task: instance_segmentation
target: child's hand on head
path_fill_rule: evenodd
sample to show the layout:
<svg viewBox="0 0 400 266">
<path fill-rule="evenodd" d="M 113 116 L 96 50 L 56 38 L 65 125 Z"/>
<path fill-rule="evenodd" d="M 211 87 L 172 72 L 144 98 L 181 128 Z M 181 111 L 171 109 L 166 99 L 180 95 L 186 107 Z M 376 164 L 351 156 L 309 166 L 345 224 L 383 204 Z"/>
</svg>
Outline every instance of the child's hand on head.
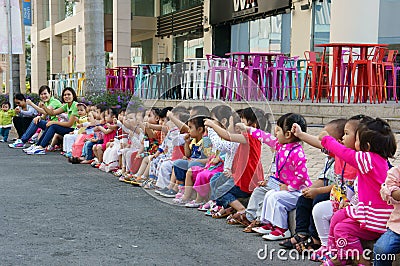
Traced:
<svg viewBox="0 0 400 266">
<path fill-rule="evenodd" d="M 243 132 L 247 131 L 248 127 L 249 126 L 247 126 L 243 123 L 237 123 L 235 127 L 236 127 L 237 130 Z"/>
<path fill-rule="evenodd" d="M 215 125 L 213 121 L 214 120 L 208 119 L 204 119 L 204 125 L 208 127 L 212 127 L 211 128 Z"/>
<path fill-rule="evenodd" d="M 166 115 L 167 118 L 169 118 L 174 115 L 173 114 L 171 111 L 168 111 Z"/>
<path fill-rule="evenodd" d="M 322 140 L 323 137 L 328 136 L 329 136 L 328 132 L 326 131 L 321 131 L 318 137 L 319 140 Z"/>
<path fill-rule="evenodd" d="M 297 137 L 303 132 L 300 126 L 296 123 L 295 122 L 292 126 L 291 132 Z"/>
</svg>

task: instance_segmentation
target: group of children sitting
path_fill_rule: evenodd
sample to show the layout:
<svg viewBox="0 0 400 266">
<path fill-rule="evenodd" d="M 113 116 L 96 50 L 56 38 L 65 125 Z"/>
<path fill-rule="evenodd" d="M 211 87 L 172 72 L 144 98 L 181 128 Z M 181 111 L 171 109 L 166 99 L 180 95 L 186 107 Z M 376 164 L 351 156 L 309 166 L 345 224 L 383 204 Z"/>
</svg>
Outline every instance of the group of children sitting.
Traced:
<svg viewBox="0 0 400 266">
<path fill-rule="evenodd" d="M 271 116 L 260 109 L 250 107 L 236 111 L 227 106 L 218 106 L 210 110 L 203 106 L 195 106 L 189 110 L 184 107 L 151 108 L 147 110 L 116 110 L 100 106 L 87 106 L 78 102 L 78 120 L 74 131 L 64 135 L 62 142 L 63 153 L 73 163 L 89 164 L 107 172 L 111 172 L 123 182 L 150 189 L 162 197 L 173 198 L 174 203 L 199 210 L 216 219 L 226 218 L 228 224 L 243 224 L 245 233 L 258 233 L 266 240 L 281 240 L 280 245 L 285 248 L 310 252 L 312 260 L 321 262 L 325 265 L 344 265 L 353 259 L 360 265 L 371 265 L 370 261 L 361 256 L 354 257 L 354 249 L 363 255 L 361 240 L 377 240 L 373 250 L 382 256 L 375 256 L 375 265 L 390 265 L 391 261 L 381 254 L 395 254 L 400 252 L 400 167 L 392 167 L 388 161 L 396 153 L 396 140 L 389 125 L 382 119 L 358 115 L 347 120 L 343 119 L 333 120 L 325 126 L 319 136 L 308 135 L 306 120 L 300 114 L 288 113 L 278 119 L 271 135 Z M 303 141 L 320 149 L 326 165 L 316 181 L 312 182 L 308 174 L 306 156 L 302 146 Z M 274 153 L 274 160 L 270 171 L 264 171 L 261 162 L 262 144 L 268 145 Z M 288 214 L 296 209 L 296 231 L 293 237 L 289 229 Z M 51 145 L 56 145 L 54 138 Z"/>
</svg>

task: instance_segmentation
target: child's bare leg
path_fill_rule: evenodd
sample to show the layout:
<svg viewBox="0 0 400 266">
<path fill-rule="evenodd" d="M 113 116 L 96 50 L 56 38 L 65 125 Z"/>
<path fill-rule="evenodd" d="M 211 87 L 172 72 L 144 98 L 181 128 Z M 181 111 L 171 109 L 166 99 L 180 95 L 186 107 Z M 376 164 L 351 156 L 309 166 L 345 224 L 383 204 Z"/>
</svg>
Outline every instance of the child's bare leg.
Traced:
<svg viewBox="0 0 400 266">
<path fill-rule="evenodd" d="M 175 189 L 175 184 L 177 180 L 176 181 L 176 177 L 174 171 L 172 171 L 170 182 L 170 184 L 168 186 L 169 189 L 172 189 L 176 191 L 178 190 L 177 187 Z"/>
<path fill-rule="evenodd" d="M 246 210 L 245 207 L 241 204 L 239 200 L 236 200 L 228 204 L 232 207 L 238 212 L 244 212 Z"/>
<path fill-rule="evenodd" d="M 103 155 L 104 153 L 102 149 L 102 148 L 101 144 L 98 148 L 98 152 L 97 150 L 98 154 L 98 159 L 100 163 L 103 162 Z"/>
<path fill-rule="evenodd" d="M 95 157 L 98 159 L 97 152 L 97 148 L 98 146 L 99 145 L 95 144 L 92 149 L 94 156 Z"/>
<path fill-rule="evenodd" d="M 206 202 L 207 200 L 207 198 L 200 196 L 198 192 L 197 194 L 196 198 L 196 202 Z"/>
<path fill-rule="evenodd" d="M 189 168 L 186 174 L 185 183 L 185 189 L 183 199 L 184 200 L 186 201 L 190 199 L 192 194 L 193 189 L 192 188 L 193 184 L 192 177 L 192 172 Z"/>
<path fill-rule="evenodd" d="M 150 163 L 148 163 L 143 175 L 147 177 L 149 177 L 150 165 Z"/>
<path fill-rule="evenodd" d="M 147 156 L 148 157 L 144 157 L 142 161 L 141 165 L 137 173 L 136 172 L 136 176 L 141 177 L 145 172 L 146 168 L 149 163 L 149 157 Z"/>
<path fill-rule="evenodd" d="M 122 155 L 121 153 L 118 157 L 118 166 L 121 170 L 122 168 Z"/>
</svg>

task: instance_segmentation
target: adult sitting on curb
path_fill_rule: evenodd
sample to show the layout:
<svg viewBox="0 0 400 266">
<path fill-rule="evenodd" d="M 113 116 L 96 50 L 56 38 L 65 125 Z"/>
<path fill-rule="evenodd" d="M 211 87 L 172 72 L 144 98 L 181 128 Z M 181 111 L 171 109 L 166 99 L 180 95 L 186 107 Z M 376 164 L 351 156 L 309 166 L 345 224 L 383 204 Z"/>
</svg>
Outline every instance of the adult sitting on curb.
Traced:
<svg viewBox="0 0 400 266">
<path fill-rule="evenodd" d="M 17 116 L 13 117 L 13 123 L 16 130 L 18 134 L 18 138 L 21 139 L 23 135 L 27 130 L 32 121 L 37 114 L 37 111 L 31 106 L 27 104 L 26 99 L 24 95 L 20 93 L 19 93 L 14 96 L 14 101 L 17 106 L 15 109 Z"/>
<path fill-rule="evenodd" d="M 63 122 L 59 121 L 48 121 L 46 124 L 46 128 L 42 134 L 36 146 L 33 145 L 29 148 L 25 150 L 27 154 L 33 155 L 34 154 L 42 155 L 45 154 L 45 148 L 49 143 L 53 137 L 56 133 L 62 136 L 71 132 L 75 129 L 77 120 L 79 116 L 77 106 L 77 96 L 74 90 L 70 87 L 66 87 L 62 93 L 63 105 L 59 108 L 54 110 L 48 107 L 42 102 L 39 103 L 39 107 L 43 109 L 48 115 L 53 116 L 65 113 L 68 115 L 68 121 Z"/>
<path fill-rule="evenodd" d="M 18 139 L 13 143 L 8 145 L 11 148 L 25 148 L 25 143 L 27 143 L 31 137 L 35 134 L 39 127 L 43 130 L 47 129 L 46 128 L 47 120 L 46 122 L 47 115 L 46 111 L 35 104 L 28 99 L 27 98 L 26 103 L 32 107 L 42 115 L 33 119 L 28 128 L 22 136 L 22 137 Z M 62 103 L 58 100 L 51 96 L 51 92 L 50 88 L 46 85 L 42 85 L 39 89 L 39 96 L 41 100 L 47 108 L 52 109 L 57 109 L 61 107 Z M 55 116 L 50 116 L 49 119 L 51 121 L 58 121 L 58 118 Z"/>
</svg>

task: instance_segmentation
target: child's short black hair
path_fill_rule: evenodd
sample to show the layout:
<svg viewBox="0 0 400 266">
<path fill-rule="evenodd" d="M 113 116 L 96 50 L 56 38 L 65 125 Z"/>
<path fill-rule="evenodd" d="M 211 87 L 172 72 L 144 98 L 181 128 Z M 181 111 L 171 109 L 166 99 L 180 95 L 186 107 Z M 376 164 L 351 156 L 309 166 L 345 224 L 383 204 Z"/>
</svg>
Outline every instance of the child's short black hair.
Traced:
<svg viewBox="0 0 400 266">
<path fill-rule="evenodd" d="M 108 107 L 106 105 L 102 104 L 96 104 L 96 109 L 100 110 L 101 114 L 102 113 L 108 109 Z"/>
<path fill-rule="evenodd" d="M 205 130 L 204 119 L 209 118 L 205 116 L 196 116 L 191 118 L 187 121 L 193 123 L 193 125 L 194 125 L 196 129 L 201 127 Z"/>
<path fill-rule="evenodd" d="M 191 108 L 191 112 L 196 114 L 191 115 L 194 117 L 195 116 L 201 116 L 210 117 L 210 110 L 205 106 L 194 106 Z"/>
<path fill-rule="evenodd" d="M 358 139 L 359 137 L 360 149 L 362 151 L 367 151 L 371 152 L 376 153 L 386 159 L 394 157 L 397 147 L 396 140 L 394 135 L 388 123 L 380 118 L 376 118 L 368 121 L 360 123 L 357 129 Z"/>
<path fill-rule="evenodd" d="M 161 118 L 165 118 L 167 116 L 167 112 L 170 111 L 172 111 L 173 107 L 167 107 L 163 108 L 160 112 L 160 113 L 159 117 Z"/>
<path fill-rule="evenodd" d="M 186 123 L 188 122 L 190 118 L 190 114 L 187 112 L 185 113 L 178 113 L 179 119 L 181 122 Z"/>
<path fill-rule="evenodd" d="M 153 113 L 156 117 L 160 117 L 161 109 L 156 107 L 152 107 L 150 110 L 152 113 L 153 111 Z"/>
<path fill-rule="evenodd" d="M 242 109 L 240 112 L 240 117 L 246 119 L 248 123 L 249 124 L 247 125 L 256 124 L 256 128 L 263 130 L 267 129 L 266 128 L 270 130 L 271 126 L 271 122 L 269 121 L 270 115 L 271 114 L 265 114 L 265 112 L 258 108 L 247 107 L 249 108 Z"/>
<path fill-rule="evenodd" d="M 17 93 L 14 97 L 15 100 L 26 101 L 26 99 L 25 95 L 21 93 Z"/>
<path fill-rule="evenodd" d="M 120 114 L 124 112 L 126 113 L 126 108 L 121 108 L 118 110 L 118 114 Z"/>
<path fill-rule="evenodd" d="M 6 105 L 8 105 L 8 107 L 10 110 L 11 106 L 10 102 L 6 101 L 5 101 L 3 102 L 2 102 L 1 106 Z"/>
<path fill-rule="evenodd" d="M 178 106 L 174 107 L 171 111 L 174 115 L 177 113 L 189 113 L 189 111 L 186 107 L 182 106 Z"/>
<path fill-rule="evenodd" d="M 361 123 L 366 123 L 366 122 L 374 120 L 372 117 L 361 114 L 358 115 L 356 115 L 351 117 L 346 121 L 349 122 L 353 121 L 358 122 L 356 125 L 357 128 L 360 122 Z"/>
<path fill-rule="evenodd" d="M 218 105 L 211 110 L 211 115 L 214 115 L 216 119 L 220 122 L 221 122 L 225 119 L 226 123 L 225 121 L 224 127 L 228 127 L 229 125 L 229 119 L 232 113 L 232 109 L 229 106 L 225 105 Z"/>
<path fill-rule="evenodd" d="M 336 132 L 337 136 L 332 136 L 334 137 L 341 140 L 344 135 L 344 129 L 346 122 L 347 124 L 347 119 L 336 119 L 331 121 L 326 124 L 327 126 L 330 125 L 335 127 Z"/>
<path fill-rule="evenodd" d="M 277 122 L 277 125 L 282 128 L 283 132 L 291 131 L 292 127 L 294 123 L 298 124 L 303 132 L 306 132 L 307 130 L 307 123 L 305 119 L 302 115 L 294 113 L 287 113 L 279 118 Z M 300 139 L 299 139 L 293 135 L 296 139 L 296 141 L 300 141 Z"/>
</svg>

